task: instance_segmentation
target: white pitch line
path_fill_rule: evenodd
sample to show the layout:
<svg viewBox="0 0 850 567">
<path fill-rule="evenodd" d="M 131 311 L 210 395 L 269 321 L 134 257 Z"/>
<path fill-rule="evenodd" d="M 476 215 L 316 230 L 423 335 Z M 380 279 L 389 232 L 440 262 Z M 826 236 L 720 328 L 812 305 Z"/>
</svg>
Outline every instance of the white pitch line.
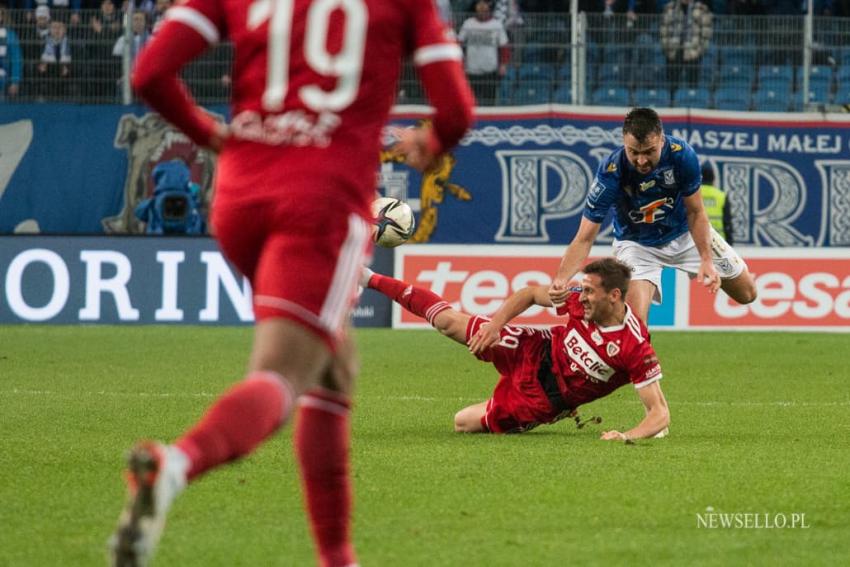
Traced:
<svg viewBox="0 0 850 567">
<path fill-rule="evenodd" d="M 219 394 L 204 392 L 188 393 L 114 392 L 106 391 L 62 392 L 46 390 L 25 389 L 0 390 L 0 396 L 26 395 L 33 396 L 65 396 L 72 397 L 87 396 L 157 398 L 213 398 Z M 722 407 L 726 406 L 741 407 L 845 407 L 850 406 L 850 400 L 827 402 L 814 402 L 784 401 L 671 401 L 671 405 L 680 406 Z M 437 397 L 413 395 L 401 396 L 355 396 L 362 399 L 398 402 L 457 402 L 469 401 L 473 397 Z M 640 404 L 639 400 L 628 400 L 627 403 Z"/>
</svg>

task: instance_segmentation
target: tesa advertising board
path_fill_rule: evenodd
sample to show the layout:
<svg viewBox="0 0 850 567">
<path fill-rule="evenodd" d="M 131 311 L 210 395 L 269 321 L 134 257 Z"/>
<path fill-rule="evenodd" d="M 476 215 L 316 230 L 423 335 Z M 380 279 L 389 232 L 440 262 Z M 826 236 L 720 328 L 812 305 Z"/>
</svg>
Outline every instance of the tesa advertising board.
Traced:
<svg viewBox="0 0 850 567">
<path fill-rule="evenodd" d="M 738 305 L 721 292 L 714 296 L 684 273 L 665 270 L 662 287 L 664 300 L 662 305 L 654 305 L 650 314 L 650 326 L 654 329 L 745 330 L 800 330 L 850 332 L 850 249 L 779 249 L 743 248 L 738 251 L 746 261 L 755 278 L 759 296 L 754 303 L 744 306 Z M 430 290 L 445 298 L 454 307 L 472 315 L 491 316 L 511 293 L 528 285 L 549 285 L 565 248 L 558 246 L 473 246 L 407 245 L 396 249 L 394 274 L 397 278 Z M 551 325 L 560 322 L 551 309 L 533 307 L 515 320 L 516 324 Z M 392 320 L 395 328 L 427 328 L 427 323 L 394 304 Z M 611 255 L 611 249 L 605 246 L 594 246 L 589 259 Z"/>
</svg>

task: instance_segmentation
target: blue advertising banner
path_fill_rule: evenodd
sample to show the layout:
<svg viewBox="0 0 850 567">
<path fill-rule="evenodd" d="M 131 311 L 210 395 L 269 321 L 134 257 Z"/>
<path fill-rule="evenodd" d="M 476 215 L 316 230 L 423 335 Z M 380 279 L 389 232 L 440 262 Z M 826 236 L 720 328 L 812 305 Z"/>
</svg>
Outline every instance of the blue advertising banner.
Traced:
<svg viewBox="0 0 850 567">
<path fill-rule="evenodd" d="M 420 224 L 414 240 L 435 243 L 507 243 L 568 244 L 578 227 L 586 195 L 600 162 L 621 143 L 623 112 L 602 115 L 599 109 L 573 110 L 530 109 L 482 109 L 475 126 L 449 158 L 444 159 L 437 170 L 423 177 L 385 157 L 380 176 L 381 193 L 406 199 L 419 210 Z M 715 171 L 716 184 L 726 191 L 731 204 L 735 245 L 782 247 L 850 246 L 850 116 L 816 114 L 804 115 L 672 110 L 661 112 L 666 132 L 685 139 Z M 611 242 L 610 217 L 596 243 Z M 412 123 L 426 115 L 412 111 L 396 115 Z"/>
<path fill-rule="evenodd" d="M 213 239 L 204 237 L 102 237 L 0 236 L 0 323 L 179 324 L 248 324 L 253 322 L 250 284 L 226 263 Z M 390 325 L 390 302 L 386 297 L 371 291 L 363 294 L 352 316 L 356 326 L 383 327 Z M 384 273 L 392 273 L 393 251 L 379 248 L 375 250 L 374 270 Z"/>
<path fill-rule="evenodd" d="M 389 151 L 384 153 L 378 176 L 381 193 L 405 199 L 416 209 L 418 224 L 414 242 L 486 244 L 498 243 L 567 244 L 577 228 L 586 194 L 599 163 L 620 143 L 623 110 L 558 106 L 482 109 L 474 127 L 453 153 L 443 157 L 437 168 L 423 176 L 398 163 Z M 0 105 L 0 233 L 139 233 L 143 228 L 133 215 L 134 206 L 153 191 L 149 172 L 160 162 L 180 157 L 191 166 L 193 179 L 201 188 L 203 209 L 208 206 L 216 156 L 199 149 L 143 107 L 52 105 Z M 715 171 L 718 185 L 727 192 L 732 206 L 735 245 L 769 247 L 850 246 L 850 119 L 847 115 L 738 113 L 710 111 L 662 110 L 666 131 L 687 140 Z M 398 106 L 393 124 L 411 124 L 428 116 L 426 108 Z M 604 226 L 597 243 L 611 242 L 610 227 Z"/>
</svg>

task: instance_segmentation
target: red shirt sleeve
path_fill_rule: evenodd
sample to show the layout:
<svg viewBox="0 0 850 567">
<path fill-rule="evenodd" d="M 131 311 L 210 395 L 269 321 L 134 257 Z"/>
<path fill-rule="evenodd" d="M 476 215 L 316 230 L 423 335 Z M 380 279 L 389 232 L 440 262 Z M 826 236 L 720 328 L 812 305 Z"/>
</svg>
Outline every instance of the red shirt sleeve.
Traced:
<svg viewBox="0 0 850 567">
<path fill-rule="evenodd" d="M 634 384 L 636 388 L 641 388 L 646 386 L 661 379 L 662 375 L 661 367 L 655 352 L 649 340 L 646 340 L 636 345 L 630 354 L 627 364 L 627 369 L 630 381 Z"/>
<path fill-rule="evenodd" d="M 187 3 L 170 8 L 166 14 L 164 23 L 142 51 L 137 59 L 132 78 L 133 87 L 142 99 L 153 109 L 183 132 L 198 145 L 208 145 L 216 126 L 216 121 L 196 104 L 183 81 L 179 77 L 179 72 L 185 64 L 197 57 L 210 45 L 217 43 L 222 34 L 223 20 L 217 0 L 193 0 Z"/>
</svg>

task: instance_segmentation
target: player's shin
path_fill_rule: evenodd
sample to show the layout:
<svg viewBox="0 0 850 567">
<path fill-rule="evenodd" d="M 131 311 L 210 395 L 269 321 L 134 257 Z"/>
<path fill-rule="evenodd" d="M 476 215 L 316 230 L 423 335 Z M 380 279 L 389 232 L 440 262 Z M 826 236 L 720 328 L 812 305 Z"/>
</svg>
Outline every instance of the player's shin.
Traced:
<svg viewBox="0 0 850 567">
<path fill-rule="evenodd" d="M 191 464 L 188 474 L 189 480 L 218 465 L 237 459 L 250 453 L 263 441 L 274 433 L 288 419 L 294 404 L 295 396 L 292 386 L 285 378 L 271 371 L 257 371 L 252 373 L 243 381 L 235 385 L 215 402 L 196 426 L 174 444 L 188 456 Z"/>
<path fill-rule="evenodd" d="M 351 537 L 352 490 L 350 476 L 349 453 L 350 437 L 349 428 L 350 403 L 347 396 L 328 390 L 320 389 L 308 392 L 299 399 L 299 410 L 294 432 L 294 445 L 301 468 L 305 499 L 319 558 L 319 564 L 323 567 L 340 567 L 356 564 Z"/>
<path fill-rule="evenodd" d="M 369 287 L 378 291 L 398 303 L 404 308 L 410 312 L 425 319 L 433 326 L 436 315 L 450 308 L 449 304 L 440 296 L 426 289 L 414 286 L 403 281 L 379 274 L 373 274 L 369 280 Z"/>
</svg>

